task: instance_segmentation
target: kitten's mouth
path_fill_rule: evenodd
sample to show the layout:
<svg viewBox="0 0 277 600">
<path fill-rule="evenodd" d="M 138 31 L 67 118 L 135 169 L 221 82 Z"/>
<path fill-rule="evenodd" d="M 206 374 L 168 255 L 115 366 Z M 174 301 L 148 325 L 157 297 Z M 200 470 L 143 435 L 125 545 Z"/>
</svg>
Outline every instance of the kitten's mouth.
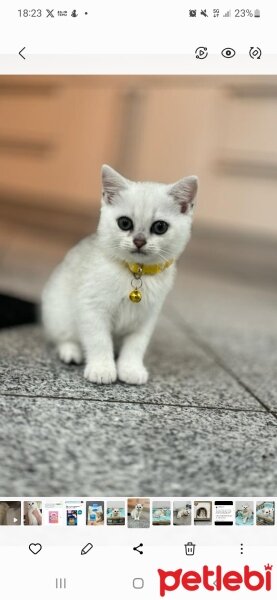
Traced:
<svg viewBox="0 0 277 600">
<path fill-rule="evenodd" d="M 141 249 L 137 249 L 135 250 L 131 250 L 131 253 L 134 254 L 142 255 L 146 255 L 149 254 L 145 251 Z"/>
</svg>

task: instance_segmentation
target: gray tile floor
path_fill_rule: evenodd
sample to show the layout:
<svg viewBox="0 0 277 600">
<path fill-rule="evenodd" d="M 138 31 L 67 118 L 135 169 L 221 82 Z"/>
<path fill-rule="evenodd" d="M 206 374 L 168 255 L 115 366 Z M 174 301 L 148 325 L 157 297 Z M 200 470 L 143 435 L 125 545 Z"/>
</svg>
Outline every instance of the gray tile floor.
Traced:
<svg viewBox="0 0 277 600">
<path fill-rule="evenodd" d="M 26 326 L 1 331 L 0 438 L 0 493 L 4 495 L 154 495 L 276 495 L 277 455 L 277 398 L 276 291 L 241 281 L 229 280 L 181 265 L 174 290 L 168 299 L 147 355 L 151 376 L 149 383 L 141 388 L 120 384 L 98 387 L 83 380 L 82 367 L 63 366 L 57 359 L 53 351 L 46 346 L 39 326 Z"/>
</svg>

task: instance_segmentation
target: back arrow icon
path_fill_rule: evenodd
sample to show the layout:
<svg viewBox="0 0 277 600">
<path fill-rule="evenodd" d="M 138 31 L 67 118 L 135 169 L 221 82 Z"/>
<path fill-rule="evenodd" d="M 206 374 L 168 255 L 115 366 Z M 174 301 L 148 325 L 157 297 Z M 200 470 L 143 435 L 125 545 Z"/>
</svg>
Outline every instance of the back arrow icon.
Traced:
<svg viewBox="0 0 277 600">
<path fill-rule="evenodd" d="M 23 47 L 19 52 L 19 54 L 25 61 L 26 59 L 26 58 L 22 53 L 26 48 L 27 47 Z"/>
</svg>

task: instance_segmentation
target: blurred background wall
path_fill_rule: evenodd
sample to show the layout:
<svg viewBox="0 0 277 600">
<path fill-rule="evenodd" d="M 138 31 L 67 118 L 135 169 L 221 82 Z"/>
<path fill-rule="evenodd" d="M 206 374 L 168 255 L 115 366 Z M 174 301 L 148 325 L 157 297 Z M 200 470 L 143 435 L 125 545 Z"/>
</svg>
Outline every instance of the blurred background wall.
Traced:
<svg viewBox="0 0 277 600">
<path fill-rule="evenodd" d="M 26 296 L 37 295 L 48 272 L 69 246 L 96 226 L 100 200 L 100 169 L 103 162 L 109 163 L 129 178 L 148 179 L 170 182 L 190 174 L 197 174 L 200 179 L 199 199 L 196 216 L 196 230 L 195 257 L 206 256 L 209 247 L 213 256 L 229 247 L 237 257 L 236 264 L 246 257 L 250 259 L 259 242 L 258 268 L 263 269 L 275 261 L 277 229 L 277 77 L 159 77 L 68 76 L 54 77 L 2 77 L 0 84 L 0 288 L 15 292 L 22 290 Z"/>
</svg>

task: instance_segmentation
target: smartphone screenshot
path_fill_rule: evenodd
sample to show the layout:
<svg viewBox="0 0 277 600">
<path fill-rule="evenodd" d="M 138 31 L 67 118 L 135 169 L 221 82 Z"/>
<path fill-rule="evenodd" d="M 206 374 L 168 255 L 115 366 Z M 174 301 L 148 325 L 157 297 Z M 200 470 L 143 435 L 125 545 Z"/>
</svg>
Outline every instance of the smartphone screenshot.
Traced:
<svg viewBox="0 0 277 600">
<path fill-rule="evenodd" d="M 277 480 L 277 48 L 276 35 L 277 7 L 275 2 L 156 1 L 103 0 L 33 4 L 10 1 L 1 6 L 0 35 L 0 595 L 7 600 L 75 600 L 80 597 L 107 600 L 207 599 L 211 597 L 266 600 L 277 595 Z"/>
</svg>

